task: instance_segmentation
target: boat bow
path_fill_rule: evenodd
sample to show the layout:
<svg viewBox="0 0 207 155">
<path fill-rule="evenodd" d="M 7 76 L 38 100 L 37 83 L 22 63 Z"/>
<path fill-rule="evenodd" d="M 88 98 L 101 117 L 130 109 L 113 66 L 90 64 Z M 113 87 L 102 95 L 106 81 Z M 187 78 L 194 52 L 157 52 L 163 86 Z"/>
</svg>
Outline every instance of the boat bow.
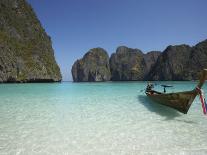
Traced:
<svg viewBox="0 0 207 155">
<path fill-rule="evenodd" d="M 161 104 L 168 106 L 177 110 L 185 114 L 187 114 L 188 111 L 191 105 L 195 98 L 199 93 L 198 89 L 202 89 L 201 88 L 207 79 L 207 69 L 204 69 L 201 73 L 199 82 L 196 88 L 190 91 L 179 92 L 173 93 L 162 93 L 154 91 L 152 91 L 146 92 L 146 95 L 153 100 Z"/>
</svg>

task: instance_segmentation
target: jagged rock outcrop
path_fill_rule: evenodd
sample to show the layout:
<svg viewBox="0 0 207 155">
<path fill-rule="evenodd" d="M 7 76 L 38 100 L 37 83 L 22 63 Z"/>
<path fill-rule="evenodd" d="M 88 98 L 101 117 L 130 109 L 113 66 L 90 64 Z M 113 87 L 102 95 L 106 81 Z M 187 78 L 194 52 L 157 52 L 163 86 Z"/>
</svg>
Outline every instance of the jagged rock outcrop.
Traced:
<svg viewBox="0 0 207 155">
<path fill-rule="evenodd" d="M 158 58 L 156 64 L 152 67 L 148 77 L 149 80 L 191 80 L 198 79 L 198 72 L 204 68 L 207 68 L 207 40 L 206 40 L 202 42 L 193 47 L 187 46 L 189 45 L 168 46 L 164 51 Z"/>
<path fill-rule="evenodd" d="M 29 4 L 24 0 L 1 0 L 0 3 L 0 82 L 52 82 L 61 80 L 61 75 L 60 70 L 55 60 L 50 38 L 42 27 L 33 10 Z"/>
<path fill-rule="evenodd" d="M 194 46 L 191 51 L 190 55 L 190 59 L 188 63 L 188 72 L 187 70 L 190 81 L 191 79 L 195 80 L 193 79 L 198 79 L 199 75 L 200 77 L 199 71 L 200 71 L 205 68 L 207 68 L 207 39 L 203 41 Z"/>
<path fill-rule="evenodd" d="M 145 75 L 146 69 L 145 71 L 146 65 L 143 55 L 143 53 L 138 49 L 134 49 L 123 46 L 121 46 L 117 48 L 116 53 L 113 53 L 111 56 L 110 60 L 111 78 L 112 81 L 128 81 L 139 80 L 143 80 Z"/>
<path fill-rule="evenodd" d="M 109 80 L 110 74 L 111 71 L 111 81 L 126 81 L 149 80 L 193 80 L 198 79 L 199 73 L 203 68 L 207 68 L 207 40 L 205 40 L 192 47 L 188 45 L 182 44 L 184 45 L 169 46 L 162 52 L 157 51 L 153 51 L 143 54 L 141 50 L 129 48 L 125 46 L 121 46 L 117 48 L 116 53 L 113 53 L 110 58 L 110 71 L 103 72 L 98 76 L 94 73 L 98 73 L 94 70 L 100 66 L 104 66 L 105 62 L 100 65 L 96 60 L 98 59 L 91 59 L 87 58 L 86 54 L 83 59 L 76 61 L 72 69 L 73 77 L 74 81 L 105 81 Z M 107 80 L 103 80 L 99 77 L 107 77 Z M 89 61 L 93 62 L 91 66 Z M 109 65 L 106 65 L 107 71 Z M 94 80 L 97 78 L 99 80 Z"/>
<path fill-rule="evenodd" d="M 76 82 L 85 82 L 90 81 L 88 82 L 105 81 L 109 81 L 110 79 L 111 74 L 110 73 L 109 61 L 109 57 L 107 53 L 104 49 L 100 48 L 93 48 L 84 55 L 82 59 L 78 60 L 74 63 L 72 67 L 72 71 L 73 81 Z"/>
<path fill-rule="evenodd" d="M 144 58 L 146 66 L 146 71 L 145 75 L 146 77 L 155 64 L 157 60 L 161 53 L 160 51 L 153 51 L 146 53 L 145 55 L 144 53 Z"/>
<path fill-rule="evenodd" d="M 155 63 L 157 59 L 161 52 L 156 51 L 152 51 L 146 54 L 143 54 L 141 50 L 129 48 L 125 46 L 121 46 L 117 48 L 116 53 L 113 53 L 111 56 L 110 60 L 111 78 L 112 81 L 129 81 L 144 80 L 151 68 Z"/>
</svg>

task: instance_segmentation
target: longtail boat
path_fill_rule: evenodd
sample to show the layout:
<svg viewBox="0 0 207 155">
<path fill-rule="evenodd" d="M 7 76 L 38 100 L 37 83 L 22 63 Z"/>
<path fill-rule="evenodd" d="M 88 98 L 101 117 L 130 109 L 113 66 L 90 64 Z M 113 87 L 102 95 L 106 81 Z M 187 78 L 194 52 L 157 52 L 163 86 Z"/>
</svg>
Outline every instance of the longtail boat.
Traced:
<svg viewBox="0 0 207 155">
<path fill-rule="evenodd" d="M 200 94 L 201 103 L 203 100 L 202 106 L 204 114 L 206 114 L 207 108 L 206 101 L 205 103 L 205 98 L 202 98 L 202 93 L 201 89 L 203 85 L 207 79 L 207 69 L 204 69 L 201 73 L 201 75 L 199 81 L 199 82 L 196 88 L 190 91 L 179 92 L 171 93 L 163 93 L 155 91 L 151 89 L 146 89 L 145 93 L 150 99 L 158 103 L 168 106 L 177 110 L 185 114 L 187 114 L 188 111 L 190 107 L 196 96 Z M 165 85 L 162 86 L 164 86 L 164 90 L 165 92 L 165 87 L 169 87 Z"/>
</svg>

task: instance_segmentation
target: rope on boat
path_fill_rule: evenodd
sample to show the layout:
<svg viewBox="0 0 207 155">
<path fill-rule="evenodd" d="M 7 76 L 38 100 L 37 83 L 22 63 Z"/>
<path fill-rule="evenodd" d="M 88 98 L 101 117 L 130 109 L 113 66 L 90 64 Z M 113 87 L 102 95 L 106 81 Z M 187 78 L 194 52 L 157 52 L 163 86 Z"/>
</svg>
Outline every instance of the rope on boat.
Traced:
<svg viewBox="0 0 207 155">
<path fill-rule="evenodd" d="M 202 105 L 203 112 L 206 116 L 207 114 L 207 105 L 204 94 L 203 90 L 197 87 L 196 88 L 196 89 L 198 92 L 200 96 L 200 98 Z"/>
</svg>

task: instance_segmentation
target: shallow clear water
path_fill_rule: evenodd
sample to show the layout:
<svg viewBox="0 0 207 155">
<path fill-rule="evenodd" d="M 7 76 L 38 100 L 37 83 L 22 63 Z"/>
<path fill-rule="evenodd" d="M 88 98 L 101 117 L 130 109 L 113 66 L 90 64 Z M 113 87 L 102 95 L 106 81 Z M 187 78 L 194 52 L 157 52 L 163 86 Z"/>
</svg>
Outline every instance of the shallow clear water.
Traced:
<svg viewBox="0 0 207 155">
<path fill-rule="evenodd" d="M 207 118 L 202 113 L 201 105 L 198 96 L 186 116 L 170 108 L 151 102 L 144 94 L 141 90 L 146 87 L 146 82 L 131 82 L 83 83 L 76 83 L 64 82 L 66 83 L 44 84 L 0 84 L 0 154 L 19 154 L 23 155 L 34 154 L 41 154 L 45 155 L 50 154 L 69 154 L 73 155 L 92 154 L 96 155 L 103 154 L 163 154 L 207 154 Z M 194 88 L 197 83 L 187 82 L 167 82 L 173 84 L 175 88 L 169 88 L 168 91 L 176 91 L 189 90 Z M 204 87 L 207 93 L 207 83 Z M 161 87 L 156 86 L 156 89 L 161 90 Z"/>
</svg>

